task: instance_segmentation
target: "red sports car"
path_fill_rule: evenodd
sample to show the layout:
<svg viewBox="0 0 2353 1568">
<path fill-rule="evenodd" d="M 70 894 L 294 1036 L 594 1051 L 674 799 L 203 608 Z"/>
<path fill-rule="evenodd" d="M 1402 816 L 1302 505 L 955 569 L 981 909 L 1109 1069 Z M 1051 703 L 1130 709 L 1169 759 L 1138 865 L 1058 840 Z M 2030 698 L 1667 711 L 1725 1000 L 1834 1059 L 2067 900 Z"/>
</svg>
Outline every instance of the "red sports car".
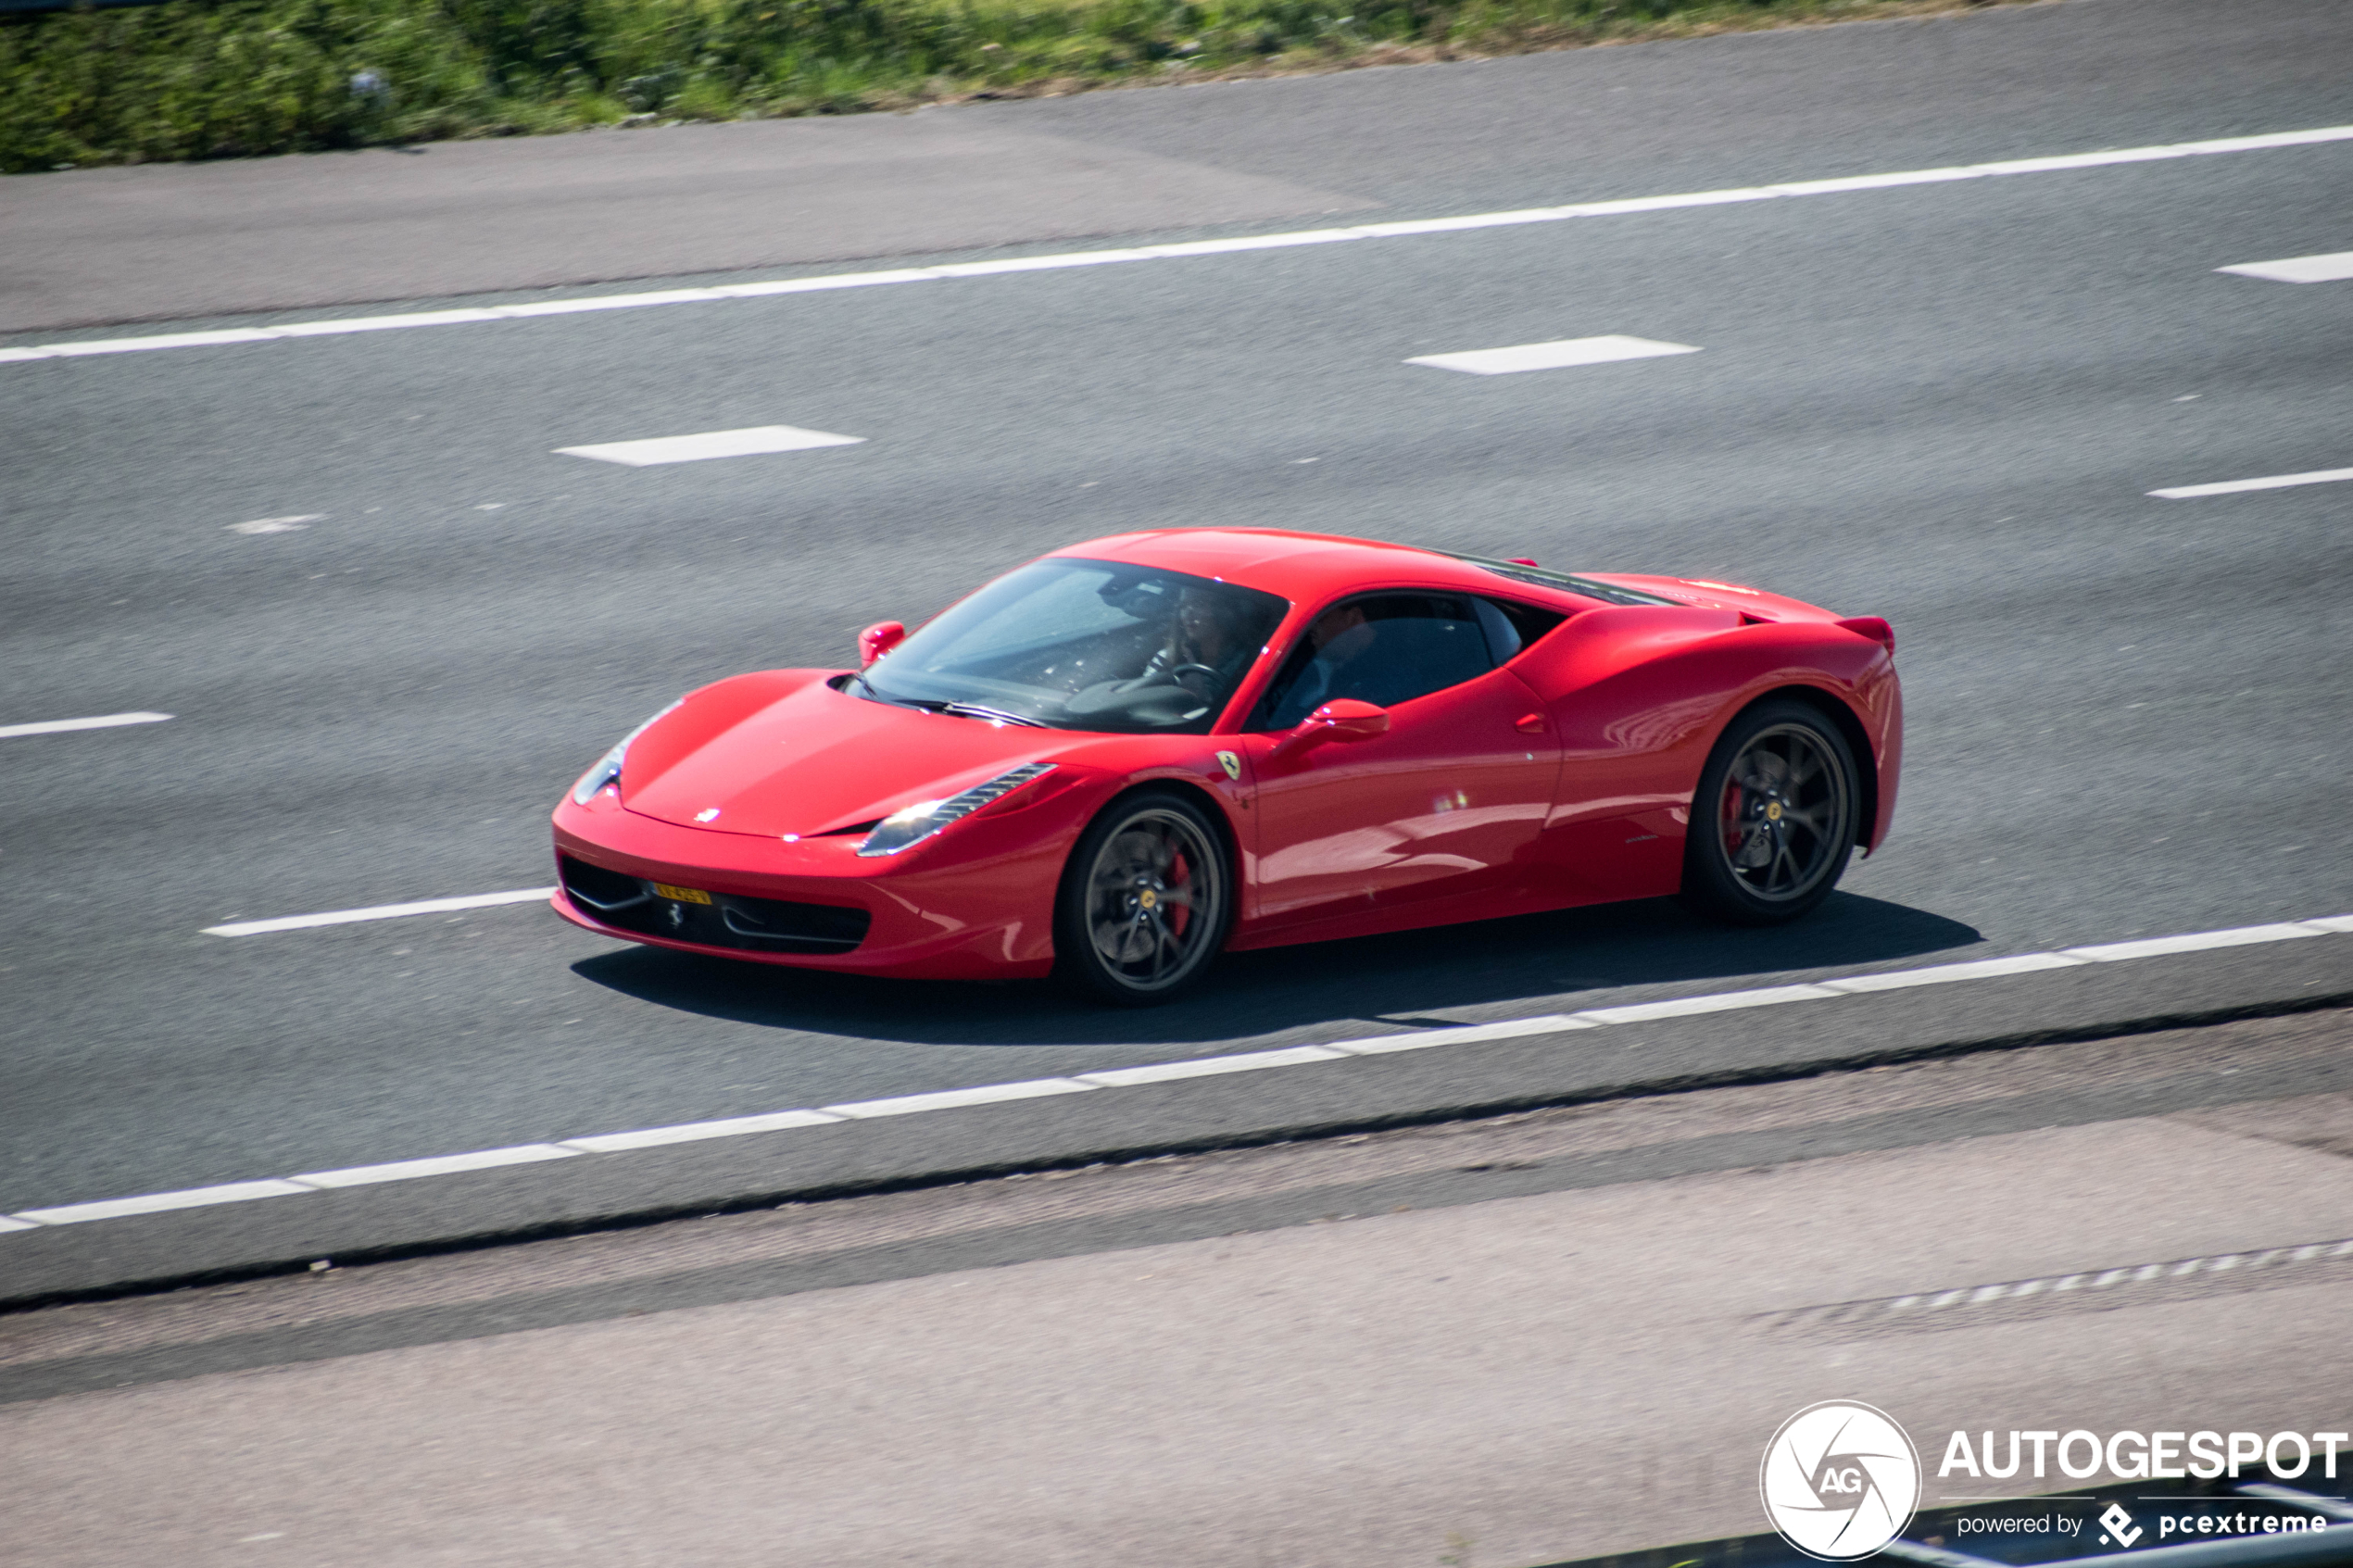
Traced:
<svg viewBox="0 0 2353 1568">
<path fill-rule="evenodd" d="M 909 977 L 1062 976 L 1117 1004 L 1162 1002 L 1201 978 L 1217 953 L 1670 894 L 1735 922 L 1787 921 L 1828 896 L 1856 846 L 1875 848 L 1888 829 L 1900 770 L 1901 709 L 1891 628 L 1736 584 L 1611 573 L 1578 574 L 1349 537 L 1205 528 L 1136 533 L 1079 544 L 1018 568 L 949 608 L 912 634 L 887 621 L 861 634 L 861 670 L 768 670 L 694 691 L 638 728 L 587 771 L 553 813 L 560 914 L 606 936 L 763 962 Z"/>
</svg>

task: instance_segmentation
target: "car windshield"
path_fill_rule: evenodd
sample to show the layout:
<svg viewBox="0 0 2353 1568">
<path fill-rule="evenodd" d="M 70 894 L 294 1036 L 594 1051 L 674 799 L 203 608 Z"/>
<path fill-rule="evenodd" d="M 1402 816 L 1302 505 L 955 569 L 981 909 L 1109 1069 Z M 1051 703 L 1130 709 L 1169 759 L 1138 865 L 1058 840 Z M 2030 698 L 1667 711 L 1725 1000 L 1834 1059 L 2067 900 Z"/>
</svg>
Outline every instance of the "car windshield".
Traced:
<svg viewBox="0 0 2353 1568">
<path fill-rule="evenodd" d="M 876 699 L 982 718 L 1076 730 L 1130 733 L 1205 733 L 1259 655 L 1289 607 L 1282 597 L 1214 580 L 1125 563 L 1052 557 L 1013 571 L 948 609 L 861 674 L 850 687 Z"/>
</svg>

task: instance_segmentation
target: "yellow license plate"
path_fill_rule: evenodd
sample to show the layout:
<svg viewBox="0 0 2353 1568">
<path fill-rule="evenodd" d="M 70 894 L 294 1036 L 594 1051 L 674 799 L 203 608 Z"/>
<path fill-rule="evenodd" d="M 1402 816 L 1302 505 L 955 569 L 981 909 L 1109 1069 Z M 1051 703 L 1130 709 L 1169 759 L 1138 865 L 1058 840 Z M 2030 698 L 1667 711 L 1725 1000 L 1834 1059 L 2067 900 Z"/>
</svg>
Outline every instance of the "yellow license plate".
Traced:
<svg viewBox="0 0 2353 1568">
<path fill-rule="evenodd" d="M 652 890 L 657 896 L 673 901 L 708 906 L 712 904 L 711 895 L 705 891 L 661 884 L 653 884 Z"/>
</svg>

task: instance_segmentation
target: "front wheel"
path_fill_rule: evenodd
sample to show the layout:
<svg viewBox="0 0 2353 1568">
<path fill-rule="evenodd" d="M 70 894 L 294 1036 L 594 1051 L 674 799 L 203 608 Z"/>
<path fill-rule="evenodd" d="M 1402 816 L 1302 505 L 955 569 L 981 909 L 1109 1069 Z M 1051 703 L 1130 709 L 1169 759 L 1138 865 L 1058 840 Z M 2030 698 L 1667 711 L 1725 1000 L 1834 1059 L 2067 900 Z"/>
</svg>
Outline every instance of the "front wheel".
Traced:
<svg viewBox="0 0 2353 1568">
<path fill-rule="evenodd" d="M 1127 1006 L 1151 1006 L 1169 1000 L 1199 980 L 1223 945 L 1233 913 L 1232 884 L 1219 835 L 1207 816 L 1194 802 L 1173 791 L 1148 790 L 1116 800 L 1083 833 L 1066 866 L 1056 906 L 1057 970 L 1065 983 L 1099 1000 Z"/>
<path fill-rule="evenodd" d="M 1805 702 L 1768 701 L 1740 715 L 1720 737 L 1705 768 L 1692 806 L 1681 893 L 1686 903 L 1715 917 L 1743 924 L 1775 923 L 1798 918 L 1826 899 L 1843 873 L 1855 843 L 1859 796 L 1855 760 L 1836 724 Z"/>
</svg>

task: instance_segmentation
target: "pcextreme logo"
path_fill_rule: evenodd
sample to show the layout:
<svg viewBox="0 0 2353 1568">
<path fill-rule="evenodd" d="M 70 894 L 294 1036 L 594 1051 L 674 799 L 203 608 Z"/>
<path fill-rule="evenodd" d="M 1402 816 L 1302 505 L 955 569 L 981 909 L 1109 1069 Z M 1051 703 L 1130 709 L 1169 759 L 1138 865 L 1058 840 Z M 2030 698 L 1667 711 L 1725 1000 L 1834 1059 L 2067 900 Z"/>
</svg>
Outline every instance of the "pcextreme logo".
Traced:
<svg viewBox="0 0 2353 1568">
<path fill-rule="evenodd" d="M 1877 1408 L 1851 1401 L 1826 1401 L 1805 1408 L 1786 1421 L 1768 1442 L 1760 1473 L 1760 1491 L 1767 1514 L 1784 1540 L 1805 1555 L 1827 1562 L 1849 1562 L 1871 1555 L 1895 1538 L 1908 1525 L 1919 1500 L 1922 1467 L 1916 1449 L 1901 1426 Z"/>
</svg>

